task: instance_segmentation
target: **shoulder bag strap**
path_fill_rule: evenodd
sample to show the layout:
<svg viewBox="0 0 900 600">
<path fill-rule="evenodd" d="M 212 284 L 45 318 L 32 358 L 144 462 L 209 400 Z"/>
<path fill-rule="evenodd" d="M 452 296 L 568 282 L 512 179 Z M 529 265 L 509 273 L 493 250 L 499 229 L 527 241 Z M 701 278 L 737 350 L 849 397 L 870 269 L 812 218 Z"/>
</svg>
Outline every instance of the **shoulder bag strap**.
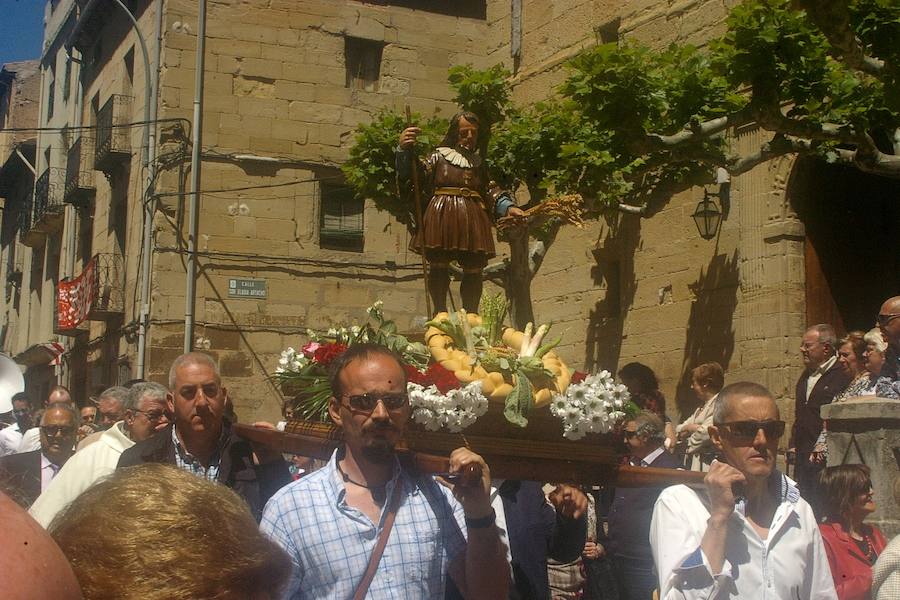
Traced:
<svg viewBox="0 0 900 600">
<path fill-rule="evenodd" d="M 383 527 L 364 574 L 353 595 L 353 600 L 362 600 L 365 598 L 370 585 L 373 580 L 388 540 L 392 528 L 394 523 L 401 495 L 400 490 L 404 484 L 401 476 L 395 484 L 389 504 Z"/>
</svg>

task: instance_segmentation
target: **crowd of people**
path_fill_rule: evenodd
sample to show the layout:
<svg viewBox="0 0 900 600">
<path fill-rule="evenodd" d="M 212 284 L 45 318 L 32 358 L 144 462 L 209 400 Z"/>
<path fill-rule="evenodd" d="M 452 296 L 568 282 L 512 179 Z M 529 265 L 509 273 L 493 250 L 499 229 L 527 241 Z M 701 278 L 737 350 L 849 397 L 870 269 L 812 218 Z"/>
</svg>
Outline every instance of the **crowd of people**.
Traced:
<svg viewBox="0 0 900 600">
<path fill-rule="evenodd" d="M 652 368 L 629 362 L 618 373 L 641 411 L 628 417 L 619 430 L 624 459 L 633 466 L 705 471 L 703 486 L 583 488 L 573 484 L 504 480 L 493 476 L 484 458 L 464 446 L 449 454 L 450 471 L 434 477 L 401 465 L 395 451 L 411 415 L 403 363 L 390 349 L 371 344 L 354 344 L 331 363 L 329 417 L 343 432 L 343 444 L 325 465 L 292 477 L 291 458 L 235 434 L 227 391 L 213 357 L 189 352 L 172 362 L 167 385 L 143 381 L 105 390 L 93 405 L 77 408 L 67 388 L 54 386 L 36 412 L 24 394 L 13 397 L 13 412 L 0 415 L 0 512 L 10 543 L 0 545 L 11 598 L 469 598 L 641 600 L 652 598 L 834 598 L 842 600 L 900 598 L 900 538 L 889 540 L 865 519 L 875 511 L 870 468 L 850 463 L 828 467 L 821 405 L 861 396 L 900 397 L 900 296 L 886 300 L 877 318 L 878 329 L 837 338 L 832 327 L 818 324 L 805 332 L 800 349 L 805 368 L 796 386 L 795 420 L 789 432 L 771 392 L 755 382 L 727 382 L 721 364 L 700 363 L 689 373 L 697 408 L 677 425 L 666 417 L 666 401 Z M 794 465 L 793 478 L 777 467 L 780 446 Z M 894 489 L 900 503 L 900 479 Z"/>
</svg>

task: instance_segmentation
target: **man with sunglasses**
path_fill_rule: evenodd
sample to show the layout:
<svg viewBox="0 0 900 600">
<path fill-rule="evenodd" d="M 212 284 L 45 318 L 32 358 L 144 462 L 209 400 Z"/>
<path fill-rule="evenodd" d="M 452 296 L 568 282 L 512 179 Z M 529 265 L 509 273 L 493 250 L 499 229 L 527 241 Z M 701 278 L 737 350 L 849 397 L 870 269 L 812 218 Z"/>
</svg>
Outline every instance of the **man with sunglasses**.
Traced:
<svg viewBox="0 0 900 600">
<path fill-rule="evenodd" d="M 29 509 L 30 514 L 46 529 L 57 514 L 95 482 L 113 473 L 123 452 L 137 443 L 148 439 L 169 424 L 166 414 L 168 389 L 157 383 L 141 383 L 130 388 L 124 400 L 124 418 L 99 435 L 95 443 L 77 451 Z"/>
<path fill-rule="evenodd" d="M 0 456 L 4 456 L 17 453 L 24 433 L 32 428 L 32 411 L 28 395 L 22 391 L 13 395 L 11 401 L 13 408 L 11 415 L 13 422 L 7 427 L 0 431 Z"/>
<path fill-rule="evenodd" d="M 804 498 L 816 511 L 818 506 L 817 496 L 818 476 L 824 466 L 811 460 L 816 441 L 823 427 L 820 411 L 821 406 L 830 404 L 836 395 L 844 390 L 852 377 L 837 363 L 836 350 L 836 333 L 830 324 L 819 324 L 811 327 L 804 333 L 800 348 L 805 369 L 796 384 L 794 421 L 788 446 L 789 458 L 793 458 L 795 463 L 794 477 Z"/>
<path fill-rule="evenodd" d="M 877 324 L 889 347 L 885 353 L 885 362 L 876 385 L 876 396 L 893 399 L 900 399 L 900 296 L 896 296 L 886 300 L 881 307 L 877 319 Z"/>
<path fill-rule="evenodd" d="M 42 492 L 47 489 L 55 476 L 74 452 L 78 421 L 74 406 L 68 403 L 52 403 L 45 410 L 40 423 L 40 449 L 33 451 L 0 457 L 0 481 L 9 495 L 27 509 Z"/>
<path fill-rule="evenodd" d="M 713 460 L 705 479 L 705 489 L 694 490 L 683 485 L 672 486 L 663 491 L 655 505 L 651 525 L 650 540 L 659 577 L 660 599 L 739 598 L 770 600 L 793 598 L 833 600 L 837 597 L 817 521 L 808 503 L 802 499 L 794 482 L 775 468 L 776 451 L 786 428 L 773 397 L 765 387 L 751 382 L 739 382 L 723 388 L 716 402 L 713 425 L 709 427 L 710 439 L 725 461 Z"/>
<path fill-rule="evenodd" d="M 230 422 L 224 417 L 226 390 L 222 383 L 217 364 L 208 354 L 192 352 L 177 357 L 169 370 L 169 388 L 166 399 L 167 413 L 174 416 L 174 421 L 150 437 L 125 450 L 118 461 L 118 469 L 151 462 L 171 464 L 211 481 L 217 481 L 231 488 L 244 499 L 258 520 L 265 503 L 274 492 L 291 481 L 289 470 L 281 455 L 266 448 L 256 447 L 233 433 Z"/>
<path fill-rule="evenodd" d="M 406 375 L 399 358 L 386 348 L 372 344 L 355 344 L 334 360 L 330 368 L 331 397 L 328 414 L 343 431 L 344 446 L 336 452 L 326 466 L 280 490 L 266 506 L 260 528 L 293 557 L 294 569 L 284 599 L 350 598 L 368 591 L 368 598 L 444 598 L 446 576 L 451 576 L 465 598 L 494 600 L 507 597 L 509 573 L 505 550 L 500 541 L 490 497 L 490 471 L 481 457 L 462 447 L 450 454 L 450 472 L 455 474 L 475 467 L 481 469 L 476 481 L 450 483 L 445 479 L 416 474 L 400 465 L 394 450 L 410 417 Z M 386 530 L 382 555 L 370 564 L 380 537 Z M 367 572 L 374 574 L 369 586 L 359 586 Z"/>
</svg>

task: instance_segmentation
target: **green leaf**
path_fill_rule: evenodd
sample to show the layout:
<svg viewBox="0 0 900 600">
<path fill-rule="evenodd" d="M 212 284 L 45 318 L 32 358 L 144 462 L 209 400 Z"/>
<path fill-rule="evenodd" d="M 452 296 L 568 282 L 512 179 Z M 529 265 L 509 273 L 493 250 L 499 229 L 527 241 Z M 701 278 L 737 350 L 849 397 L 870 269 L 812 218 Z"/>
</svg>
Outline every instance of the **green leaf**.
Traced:
<svg viewBox="0 0 900 600">
<path fill-rule="evenodd" d="M 516 376 L 516 383 L 506 399 L 504 411 L 505 418 L 511 423 L 520 427 L 526 427 L 528 423 L 527 417 L 533 405 L 533 397 L 531 384 L 526 375 L 520 369 Z"/>
</svg>

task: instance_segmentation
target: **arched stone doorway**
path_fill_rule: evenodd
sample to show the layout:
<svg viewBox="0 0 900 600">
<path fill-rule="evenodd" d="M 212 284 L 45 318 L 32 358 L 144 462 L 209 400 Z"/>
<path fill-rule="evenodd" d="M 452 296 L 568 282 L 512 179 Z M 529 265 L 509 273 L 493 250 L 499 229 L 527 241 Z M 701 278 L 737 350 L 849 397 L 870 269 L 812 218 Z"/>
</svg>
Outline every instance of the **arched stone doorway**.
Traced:
<svg viewBox="0 0 900 600">
<path fill-rule="evenodd" d="M 829 164 L 814 158 L 801 158 L 796 161 L 788 186 L 788 195 L 793 209 L 805 226 L 806 325 L 825 322 L 833 324 L 840 334 L 855 329 L 866 331 L 872 327 L 881 302 L 886 298 L 900 293 L 900 181 L 869 175 L 850 167 Z"/>
</svg>

